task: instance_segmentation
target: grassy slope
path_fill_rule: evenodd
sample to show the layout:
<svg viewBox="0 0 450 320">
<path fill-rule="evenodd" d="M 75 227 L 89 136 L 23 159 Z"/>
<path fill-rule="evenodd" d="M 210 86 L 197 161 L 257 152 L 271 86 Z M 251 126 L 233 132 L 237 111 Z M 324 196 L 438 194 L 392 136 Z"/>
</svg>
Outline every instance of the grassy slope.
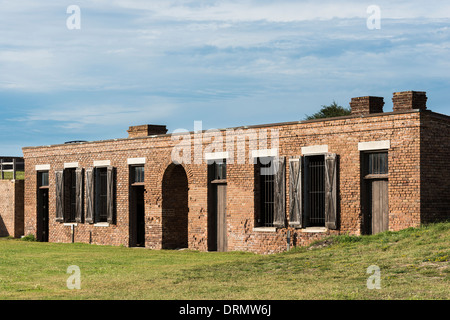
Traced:
<svg viewBox="0 0 450 320">
<path fill-rule="evenodd" d="M 238 252 L 224 253 L 204 253 L 193 251 L 156 251 L 144 249 L 76 244 L 53 244 L 4 239 L 0 239 L 0 299 L 231 299 L 450 299 L 450 273 L 449 264 L 450 248 L 450 222 L 416 229 L 408 229 L 398 232 L 387 232 L 372 236 L 355 237 L 343 236 L 335 237 L 307 248 L 297 248 L 285 253 L 266 256 Z M 81 270 L 81 290 L 68 290 L 65 282 L 69 276 L 66 272 L 69 265 L 78 265 Z M 368 290 L 366 285 L 369 275 L 365 272 L 370 265 L 377 265 L 381 270 L 381 289 Z"/>
</svg>

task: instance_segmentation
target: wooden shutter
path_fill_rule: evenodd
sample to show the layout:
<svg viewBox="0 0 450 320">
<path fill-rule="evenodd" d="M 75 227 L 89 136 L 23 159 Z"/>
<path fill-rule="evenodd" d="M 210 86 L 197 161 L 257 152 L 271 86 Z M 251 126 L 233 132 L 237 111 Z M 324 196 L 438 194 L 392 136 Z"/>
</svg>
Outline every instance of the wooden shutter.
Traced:
<svg viewBox="0 0 450 320">
<path fill-rule="evenodd" d="M 325 219 L 325 226 L 330 229 L 337 229 L 337 192 L 336 188 L 337 172 L 337 158 L 336 154 L 328 153 L 325 156 Z"/>
<path fill-rule="evenodd" d="M 107 169 L 107 222 L 110 223 L 114 223 L 114 173 L 114 169 L 112 166 L 108 166 Z"/>
<path fill-rule="evenodd" d="M 286 161 L 285 157 L 274 157 L 272 165 L 275 169 L 274 180 L 274 212 L 273 225 L 276 227 L 285 227 L 285 217 L 286 209 L 285 205 L 286 199 L 285 187 L 286 165 L 285 166 Z"/>
<path fill-rule="evenodd" d="M 289 226 L 295 227 L 302 228 L 302 164 L 302 157 L 290 159 L 289 164 L 289 200 L 290 205 L 289 212 Z"/>
<path fill-rule="evenodd" d="M 82 223 L 83 211 L 83 171 L 85 171 L 81 168 L 77 168 L 75 172 L 76 174 L 76 212 L 75 221 Z"/>
<path fill-rule="evenodd" d="M 85 220 L 88 223 L 94 223 L 94 213 L 95 203 L 94 198 L 95 200 L 94 187 L 94 168 L 89 168 L 87 169 L 86 170 L 86 203 L 87 201 Z"/>
<path fill-rule="evenodd" d="M 57 170 L 56 172 L 55 170 L 55 175 L 56 203 L 56 221 L 59 222 L 64 222 L 64 189 L 64 174 L 63 170 Z"/>
</svg>

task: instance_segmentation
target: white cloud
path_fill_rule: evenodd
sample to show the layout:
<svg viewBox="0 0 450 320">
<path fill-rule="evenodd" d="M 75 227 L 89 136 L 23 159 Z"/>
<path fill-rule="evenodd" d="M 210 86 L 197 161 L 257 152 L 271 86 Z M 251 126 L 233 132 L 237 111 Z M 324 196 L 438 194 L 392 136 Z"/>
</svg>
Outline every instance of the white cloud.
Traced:
<svg viewBox="0 0 450 320">
<path fill-rule="evenodd" d="M 339 1 L 326 0 L 322 1 L 295 1 L 291 0 L 269 1 L 254 0 L 214 1 L 180 1 L 154 0 L 150 1 L 140 0 L 115 0 L 114 5 L 124 8 L 138 10 L 142 12 L 147 12 L 154 18 L 200 21 L 257 21 L 264 20 L 272 22 L 290 22 L 316 20 L 327 20 L 335 18 L 344 19 L 368 17 L 367 10 L 370 4 L 355 0 Z M 423 1 L 395 1 L 379 0 L 372 4 L 381 7 L 383 18 L 402 19 L 425 18 L 450 18 L 450 4 L 437 0 Z"/>
<path fill-rule="evenodd" d="M 277 121 L 270 116 L 273 106 L 282 106 L 286 120 L 297 119 L 310 111 L 311 106 L 329 103 L 336 97 L 344 97 L 342 104 L 353 94 L 362 95 L 389 89 L 385 94 L 416 79 L 418 86 L 437 79 L 447 81 L 450 68 L 449 4 L 442 1 L 375 1 L 381 7 L 382 29 L 373 31 L 366 28 L 367 4 L 356 1 L 303 1 L 233 0 L 225 1 L 111 0 L 78 1 L 81 11 L 81 30 L 69 31 L 65 25 L 67 5 L 48 1 L 0 1 L 0 91 L 22 95 L 39 92 L 48 97 L 66 95 L 69 102 L 56 106 L 54 102 L 40 110 L 24 111 L 23 117 L 14 117 L 29 124 L 50 121 L 67 129 L 81 132 L 96 125 L 124 127 L 133 122 L 154 122 L 160 119 L 165 123 L 177 116 L 180 122 L 195 117 L 225 119 L 210 111 L 217 106 L 240 124 Z M 90 103 L 87 98 L 77 104 L 79 92 L 96 93 L 97 100 Z M 97 99 L 103 95 L 109 100 Z"/>
<path fill-rule="evenodd" d="M 74 104 L 41 108 L 28 111 L 27 116 L 7 120 L 17 122 L 33 122 L 42 121 L 52 123 L 56 123 L 55 127 L 60 127 L 68 130 L 75 129 L 82 129 L 106 126 L 126 125 L 133 122 L 137 119 L 144 121 L 144 119 L 154 121 L 165 117 L 169 117 L 177 108 L 173 103 L 160 103 L 157 105 L 147 105 L 127 107 L 122 105 L 80 105 Z"/>
</svg>

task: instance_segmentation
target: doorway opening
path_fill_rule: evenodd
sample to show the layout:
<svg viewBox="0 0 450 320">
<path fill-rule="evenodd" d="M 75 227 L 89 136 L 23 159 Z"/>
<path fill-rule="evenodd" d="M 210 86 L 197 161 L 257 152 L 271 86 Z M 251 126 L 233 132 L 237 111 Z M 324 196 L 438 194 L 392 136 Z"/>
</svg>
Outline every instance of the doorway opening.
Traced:
<svg viewBox="0 0 450 320">
<path fill-rule="evenodd" d="M 168 166 L 164 174 L 162 184 L 162 249 L 173 249 L 188 248 L 188 214 L 189 210 L 188 205 L 188 180 L 185 170 L 182 165 L 176 165 L 172 163 L 172 164 Z"/>
<path fill-rule="evenodd" d="M 227 251 L 227 221 L 226 210 L 227 200 L 226 163 L 226 159 L 221 160 L 216 160 L 213 162 L 208 164 L 208 251 L 216 251 L 223 252 Z"/>
<path fill-rule="evenodd" d="M 38 189 L 37 192 L 37 240 L 43 242 L 49 242 L 49 211 L 48 207 L 49 203 L 49 179 L 48 171 L 37 172 Z"/>
<path fill-rule="evenodd" d="M 145 247 L 145 200 L 144 165 L 138 166 L 130 166 L 130 190 L 129 197 L 130 219 L 130 247 Z"/>
<path fill-rule="evenodd" d="M 379 152 L 362 153 L 362 163 L 361 167 L 362 173 L 362 203 L 363 213 L 362 211 L 363 231 L 364 234 L 374 234 L 389 230 L 389 208 L 388 177 L 388 152 L 381 151 Z"/>
</svg>

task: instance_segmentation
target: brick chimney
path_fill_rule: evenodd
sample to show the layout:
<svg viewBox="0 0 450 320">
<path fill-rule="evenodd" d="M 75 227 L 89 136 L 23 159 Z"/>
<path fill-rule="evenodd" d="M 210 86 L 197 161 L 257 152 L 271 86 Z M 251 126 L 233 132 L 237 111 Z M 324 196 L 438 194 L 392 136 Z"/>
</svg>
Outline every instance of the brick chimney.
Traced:
<svg viewBox="0 0 450 320">
<path fill-rule="evenodd" d="M 352 98 L 350 103 L 351 111 L 351 115 L 362 115 L 376 113 L 383 113 L 384 99 L 383 97 L 367 96 L 363 96 L 365 97 L 360 97 Z"/>
<path fill-rule="evenodd" d="M 129 135 L 128 138 L 144 137 L 153 135 L 166 134 L 168 130 L 167 130 L 165 125 L 151 125 L 147 124 L 147 125 L 132 126 L 131 125 L 127 131 Z"/>
<path fill-rule="evenodd" d="M 405 92 L 397 92 L 393 94 L 393 111 L 401 111 L 417 109 L 422 110 L 427 110 L 426 104 L 427 100 L 426 92 L 412 91 L 407 91 Z"/>
</svg>

